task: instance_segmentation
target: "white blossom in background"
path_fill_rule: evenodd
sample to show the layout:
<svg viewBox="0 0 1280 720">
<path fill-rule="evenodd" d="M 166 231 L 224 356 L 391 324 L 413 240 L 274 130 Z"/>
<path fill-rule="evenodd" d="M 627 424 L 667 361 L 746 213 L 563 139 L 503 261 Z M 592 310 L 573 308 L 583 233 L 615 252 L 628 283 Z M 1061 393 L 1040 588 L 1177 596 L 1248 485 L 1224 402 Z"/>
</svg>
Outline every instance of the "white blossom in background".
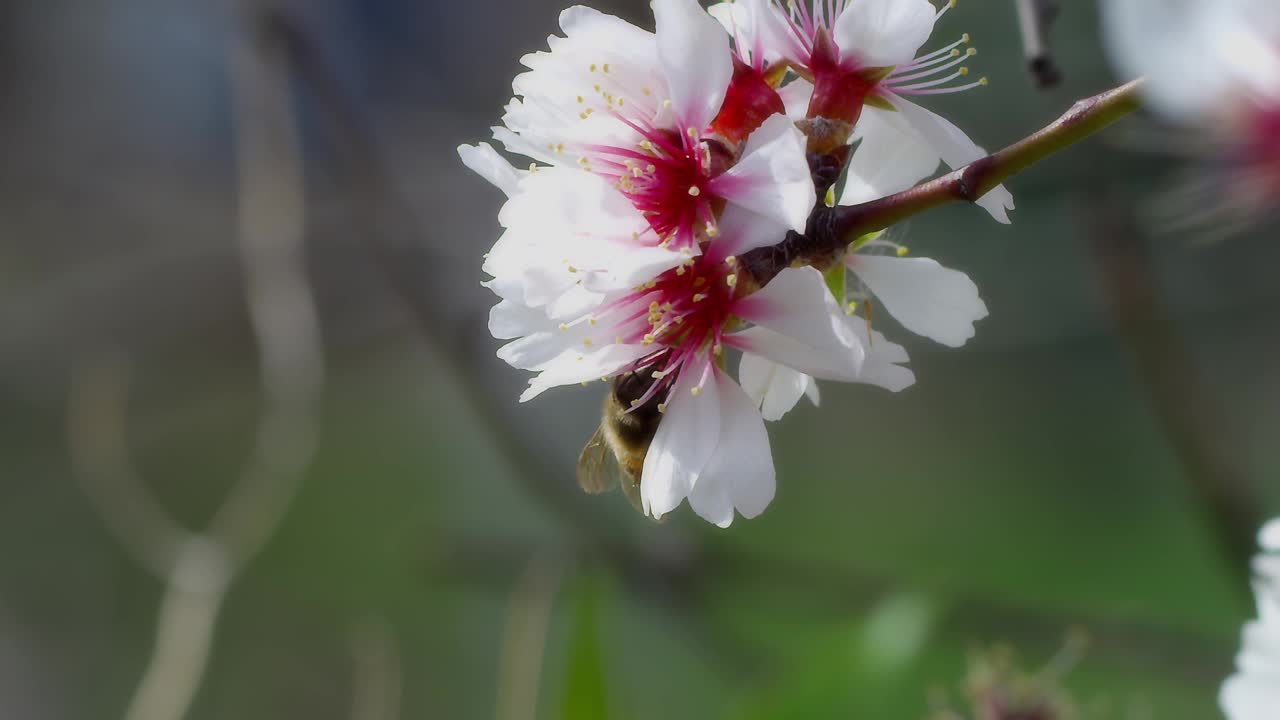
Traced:
<svg viewBox="0 0 1280 720">
<path fill-rule="evenodd" d="M 1163 122 L 1186 131 L 1170 149 L 1178 155 L 1198 157 L 1199 161 L 1188 171 L 1191 177 L 1166 197 L 1162 213 L 1169 226 L 1206 229 L 1219 236 L 1254 223 L 1277 210 L 1280 193 L 1280 3 L 1269 0 L 1101 0 L 1109 53 L 1118 71 L 1126 77 L 1145 77 L 1142 92 L 1148 106 Z"/>
<path fill-rule="evenodd" d="M 1261 532 L 1260 541 L 1263 552 L 1254 561 L 1256 591 L 1259 617 L 1245 626 L 1241 651 L 1237 657 L 1237 673 L 1227 680 L 1222 689 L 1220 701 L 1228 720 L 1274 720 L 1280 716 L 1280 519 L 1271 521 Z"/>
<path fill-rule="evenodd" d="M 968 34 L 936 50 L 920 54 L 936 23 L 955 3 L 948 3 L 938 10 L 927 0 L 813 0 L 812 4 L 787 0 L 737 0 L 716 4 L 709 9 L 735 38 L 738 47 L 747 47 L 770 62 L 790 64 L 799 75 L 780 90 L 794 119 L 818 117 L 842 120 L 854 126 L 860 144 L 854 156 L 874 154 L 875 165 L 890 170 L 898 163 L 909 163 L 911 172 L 899 174 L 905 181 L 890 192 L 903 190 L 935 172 L 941 162 L 956 169 L 988 154 L 952 123 L 906 98 L 961 92 L 985 85 L 985 78 L 970 82 L 964 62 L 974 55 Z M 1013 197 L 1002 184 L 977 201 L 1000 223 L 1010 223 L 1008 211 L 1014 209 Z M 870 156 L 861 164 L 872 165 Z"/>
</svg>

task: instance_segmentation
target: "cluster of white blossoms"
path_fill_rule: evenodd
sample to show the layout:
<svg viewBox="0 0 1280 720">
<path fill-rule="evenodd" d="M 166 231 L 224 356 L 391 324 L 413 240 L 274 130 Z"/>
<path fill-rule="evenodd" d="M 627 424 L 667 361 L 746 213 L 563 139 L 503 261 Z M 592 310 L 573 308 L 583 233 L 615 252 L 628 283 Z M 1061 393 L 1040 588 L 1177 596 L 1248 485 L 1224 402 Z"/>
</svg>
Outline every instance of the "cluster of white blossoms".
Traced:
<svg viewBox="0 0 1280 720">
<path fill-rule="evenodd" d="M 1129 77 L 1145 77 L 1143 92 L 1147 105 L 1166 123 L 1189 130 L 1174 151 L 1200 157 L 1191 180 L 1181 185 L 1168 202 L 1175 221 L 1221 234 L 1259 222 L 1280 207 L 1280 58 L 1280 1 L 1260 0 L 1101 0 L 1110 54 L 1119 71 Z"/>
<path fill-rule="evenodd" d="M 1262 530 L 1259 540 L 1264 552 L 1256 558 L 1254 564 L 1256 590 L 1259 618 L 1244 627 L 1242 648 L 1237 658 L 1238 672 L 1224 684 L 1220 698 L 1224 712 L 1230 720 L 1274 720 L 1280 716 L 1280 519 L 1273 521 Z"/>
<path fill-rule="evenodd" d="M 815 208 L 869 201 L 904 190 L 946 165 L 957 168 L 986 154 L 953 125 L 904 98 L 962 90 L 985 83 L 967 81 L 968 35 L 931 52 L 920 52 L 944 12 L 925 0 L 816 0 L 812 4 L 741 0 L 704 9 L 694 0 L 654 0 L 655 33 L 580 5 L 564 11 L 547 50 L 526 55 L 495 141 L 532 162 L 517 169 L 488 144 L 458 148 L 464 163 L 508 195 L 498 219 L 504 231 L 485 259 L 486 286 L 501 298 L 490 314 L 490 332 L 507 343 L 498 356 L 516 368 L 535 372 L 522 402 L 554 387 L 606 379 L 629 387 L 628 406 L 658 418 L 636 476 L 642 510 L 657 519 L 687 501 L 696 513 L 721 527 L 763 511 L 775 494 L 775 473 L 763 420 L 780 418 L 806 394 L 817 403 L 816 379 L 875 384 L 897 391 L 914 383 L 905 352 L 855 313 L 873 300 L 908 329 L 949 346 L 961 346 L 987 311 L 969 277 L 927 259 L 905 257 L 906 249 L 881 237 L 862 237 L 820 269 L 800 259 L 759 278 L 742 262 L 745 255 L 806 231 Z M 980 202 L 1001 223 L 1013 205 L 1008 192 L 999 187 Z M 843 178 L 840 192 L 816 169 L 831 157 Z M 738 383 L 726 371 L 728 351 L 741 352 Z"/>
</svg>

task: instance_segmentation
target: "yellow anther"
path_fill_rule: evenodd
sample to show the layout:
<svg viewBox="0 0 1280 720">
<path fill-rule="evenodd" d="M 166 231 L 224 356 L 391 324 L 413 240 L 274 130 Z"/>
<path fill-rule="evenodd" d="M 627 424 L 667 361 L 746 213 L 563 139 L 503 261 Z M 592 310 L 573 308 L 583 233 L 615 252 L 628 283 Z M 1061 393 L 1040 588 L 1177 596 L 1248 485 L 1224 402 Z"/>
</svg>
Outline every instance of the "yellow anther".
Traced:
<svg viewBox="0 0 1280 720">
<path fill-rule="evenodd" d="M 563 143 L 559 143 L 555 145 L 554 151 L 558 154 L 562 153 L 564 149 Z"/>
<path fill-rule="evenodd" d="M 986 86 L 990 83 L 989 82 L 988 78 L 984 76 L 984 77 L 980 78 L 978 82 L 982 86 Z"/>
<path fill-rule="evenodd" d="M 591 316 L 588 320 L 589 325 L 594 326 L 597 324 L 597 319 Z"/>
<path fill-rule="evenodd" d="M 834 185 L 826 191 L 824 198 L 824 204 L 828 207 L 834 207 L 836 203 L 835 192 Z"/>
<path fill-rule="evenodd" d="M 724 351 L 722 344 L 716 343 L 713 347 L 713 353 L 718 356 L 722 356 Z"/>
<path fill-rule="evenodd" d="M 706 235 L 710 238 L 716 238 L 718 235 L 718 228 L 709 221 L 707 221 L 705 229 Z"/>
<path fill-rule="evenodd" d="M 905 257 L 909 252 L 909 248 L 906 246 L 898 246 L 896 250 L 897 257 Z"/>
<path fill-rule="evenodd" d="M 608 73 L 610 68 L 609 64 L 605 63 L 602 68 L 604 73 Z"/>
<path fill-rule="evenodd" d="M 960 67 L 957 72 L 961 76 L 967 76 L 969 73 L 969 68 L 965 67 Z"/>
<path fill-rule="evenodd" d="M 686 269 L 684 265 L 676 267 L 676 272 L 678 276 L 682 276 L 686 273 Z"/>
<path fill-rule="evenodd" d="M 726 265 L 733 266 L 737 265 L 737 260 L 736 256 L 731 256 L 726 257 L 724 261 Z"/>
<path fill-rule="evenodd" d="M 669 99 L 667 99 L 663 101 L 663 107 L 666 108 L 671 108 L 672 106 L 672 101 Z"/>
<path fill-rule="evenodd" d="M 961 42 L 966 44 L 970 42 L 971 38 L 969 33 L 964 33 L 961 38 Z"/>
<path fill-rule="evenodd" d="M 593 341 L 589 338 L 584 338 L 582 342 L 582 344 L 586 347 L 590 347 L 593 345 Z"/>
<path fill-rule="evenodd" d="M 738 278 L 736 274 L 726 276 L 726 283 L 730 288 L 735 287 L 738 281 Z"/>
<path fill-rule="evenodd" d="M 591 72 L 595 72 L 597 69 L 596 63 L 595 65 L 594 63 L 590 65 L 589 70 Z"/>
<path fill-rule="evenodd" d="M 536 172 L 538 168 L 538 167 L 535 161 L 534 163 L 530 163 L 528 170 L 530 172 Z"/>
<path fill-rule="evenodd" d="M 651 94 L 651 90 L 647 87 L 642 87 L 641 92 L 646 96 L 650 96 Z"/>
<path fill-rule="evenodd" d="M 642 342 L 643 345 L 650 345 L 655 343 L 656 339 L 654 335 L 650 333 L 644 336 Z"/>
<path fill-rule="evenodd" d="M 975 48 L 970 47 L 966 52 L 966 55 L 970 57 L 975 56 L 978 52 L 979 51 Z"/>
<path fill-rule="evenodd" d="M 577 358 L 578 361 L 583 361 L 585 360 L 585 356 L 580 355 Z"/>
<path fill-rule="evenodd" d="M 855 314 L 857 310 L 858 304 L 857 302 L 849 302 L 846 307 L 846 314 L 851 315 Z"/>
<path fill-rule="evenodd" d="M 570 327 L 566 324 L 562 323 L 559 326 L 559 330 L 563 332 L 568 330 L 569 328 Z"/>
<path fill-rule="evenodd" d="M 618 106 L 621 107 L 624 105 L 625 99 L 620 97 L 619 97 L 617 101 Z"/>
<path fill-rule="evenodd" d="M 631 401 L 630 405 L 632 408 L 636 408 L 640 406 L 640 404 L 641 404 L 639 399 L 635 399 Z"/>
<path fill-rule="evenodd" d="M 696 128 L 691 127 L 686 130 L 688 136 L 691 138 L 696 138 L 698 134 Z"/>
<path fill-rule="evenodd" d="M 700 302 L 706 299 L 707 294 L 701 293 L 695 293 L 692 299 L 694 303 Z"/>
<path fill-rule="evenodd" d="M 576 97 L 576 102 L 580 104 L 584 103 L 584 98 L 580 95 Z"/>
<path fill-rule="evenodd" d="M 949 54 L 950 57 L 959 57 L 961 53 L 958 49 L 952 49 Z"/>
<path fill-rule="evenodd" d="M 688 193 L 690 196 L 695 197 L 699 196 L 702 192 L 698 186 L 693 186 L 689 188 Z"/>
<path fill-rule="evenodd" d="M 666 403 L 658 403 L 657 408 L 659 413 L 665 413 L 667 407 Z"/>
<path fill-rule="evenodd" d="M 656 172 L 656 166 L 652 164 L 650 164 L 646 166 L 646 172 L 651 173 L 651 174 Z"/>
<path fill-rule="evenodd" d="M 697 396 L 700 394 L 701 390 L 701 386 L 696 386 L 691 389 L 691 393 L 693 396 Z"/>
</svg>

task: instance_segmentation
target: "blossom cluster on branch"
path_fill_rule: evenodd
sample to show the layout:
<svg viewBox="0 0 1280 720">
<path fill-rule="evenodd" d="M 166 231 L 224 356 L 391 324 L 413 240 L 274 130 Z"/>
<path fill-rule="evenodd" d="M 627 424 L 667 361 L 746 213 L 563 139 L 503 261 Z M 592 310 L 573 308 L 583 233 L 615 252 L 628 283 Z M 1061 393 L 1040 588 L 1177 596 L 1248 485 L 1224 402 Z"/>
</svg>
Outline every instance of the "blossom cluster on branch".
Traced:
<svg viewBox="0 0 1280 720">
<path fill-rule="evenodd" d="M 970 278 L 926 258 L 907 257 L 906 248 L 880 235 L 851 238 L 838 251 L 790 258 L 765 272 L 744 268 L 741 257 L 806 233 L 819 212 L 833 205 L 868 202 L 909 188 L 945 164 L 955 169 L 986 155 L 953 124 L 910 100 L 980 87 L 963 63 L 975 54 L 967 34 L 922 51 L 950 5 L 937 8 L 927 0 L 868 0 L 778 4 L 769 0 L 740 0 L 703 9 L 695 0 L 654 0 L 655 33 L 581 5 L 564 11 L 547 50 L 526 55 L 495 138 L 508 152 L 529 158 L 528 169 L 514 166 L 487 143 L 458 148 L 464 163 L 508 195 L 499 217 L 503 232 L 485 259 L 486 285 L 501 299 L 490 314 L 490 332 L 506 343 L 498 355 L 514 367 L 536 373 L 521 401 L 554 387 L 606 379 L 618 412 L 601 430 L 609 448 L 595 464 L 610 464 L 646 514 L 659 519 L 687 500 L 695 513 L 720 526 L 761 513 L 775 495 L 775 472 L 763 420 L 779 420 L 805 395 L 818 403 L 817 379 L 866 383 L 897 391 L 914 383 L 905 349 L 871 327 L 873 302 L 911 331 L 952 347 L 964 345 L 987 310 Z M 1007 223 L 1013 198 L 1001 185 L 978 201 L 997 221 Z M 736 382 L 725 368 L 730 349 L 741 354 Z M 638 453 L 620 446 L 629 435 Z"/>
</svg>

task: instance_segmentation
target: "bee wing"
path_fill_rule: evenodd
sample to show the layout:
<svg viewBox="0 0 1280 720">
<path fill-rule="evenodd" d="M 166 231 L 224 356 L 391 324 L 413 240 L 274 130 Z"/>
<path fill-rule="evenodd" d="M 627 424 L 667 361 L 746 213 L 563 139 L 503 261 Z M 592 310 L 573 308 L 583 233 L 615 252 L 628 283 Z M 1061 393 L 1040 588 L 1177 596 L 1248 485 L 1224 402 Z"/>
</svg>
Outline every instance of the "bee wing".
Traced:
<svg viewBox="0 0 1280 720">
<path fill-rule="evenodd" d="M 599 494 L 608 491 L 621 484 L 625 487 L 630 481 L 605 437 L 603 429 L 598 429 L 588 441 L 579 458 L 576 469 L 577 482 L 584 491 L 590 494 Z"/>
</svg>

